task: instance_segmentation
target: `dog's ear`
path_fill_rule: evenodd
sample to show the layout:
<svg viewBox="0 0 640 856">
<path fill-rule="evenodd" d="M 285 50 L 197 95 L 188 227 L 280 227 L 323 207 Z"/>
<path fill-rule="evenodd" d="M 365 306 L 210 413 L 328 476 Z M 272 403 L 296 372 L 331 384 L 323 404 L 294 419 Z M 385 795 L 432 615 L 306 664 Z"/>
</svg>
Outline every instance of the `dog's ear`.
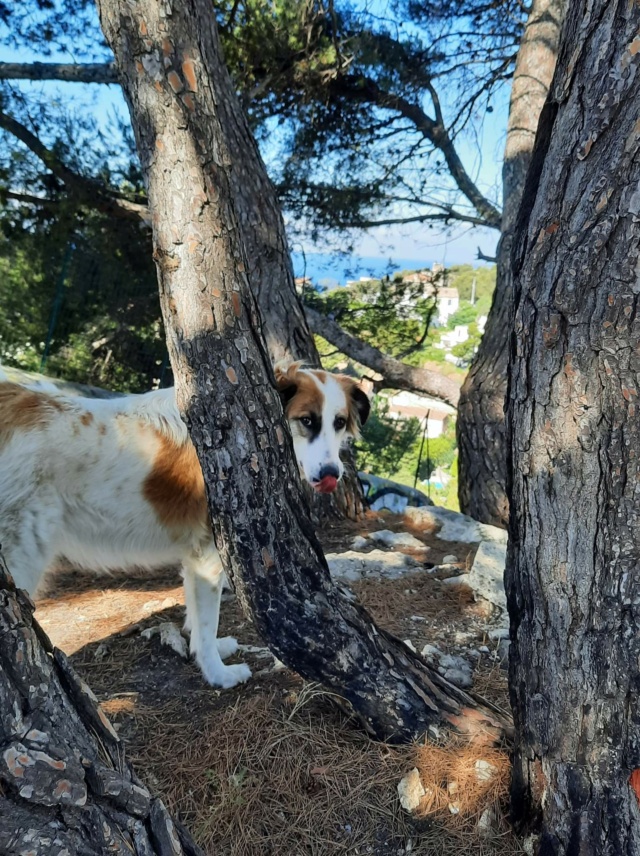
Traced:
<svg viewBox="0 0 640 856">
<path fill-rule="evenodd" d="M 286 413 L 287 406 L 297 392 L 297 385 L 295 377 L 297 371 L 300 363 L 277 363 L 274 367 L 274 371 L 277 389 L 280 396 L 283 409 Z"/>
<path fill-rule="evenodd" d="M 363 390 L 359 386 L 354 385 L 351 391 L 351 399 L 358 415 L 358 419 L 360 426 L 363 426 L 369 418 L 371 406 L 369 398 Z"/>
</svg>

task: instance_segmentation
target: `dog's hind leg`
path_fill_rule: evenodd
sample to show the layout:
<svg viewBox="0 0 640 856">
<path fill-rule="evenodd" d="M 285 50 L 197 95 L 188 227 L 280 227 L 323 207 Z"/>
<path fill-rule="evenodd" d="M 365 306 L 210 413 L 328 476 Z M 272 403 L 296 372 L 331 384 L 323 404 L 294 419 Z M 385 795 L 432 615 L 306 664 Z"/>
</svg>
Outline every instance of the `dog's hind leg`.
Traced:
<svg viewBox="0 0 640 856">
<path fill-rule="evenodd" d="M 224 581 L 224 573 L 219 554 L 212 545 L 199 555 L 193 554 L 183 561 L 185 595 L 187 610 L 186 625 L 191 631 L 191 641 L 190 648 L 207 682 L 213 685 L 228 688 L 247 680 L 252 675 L 247 664 L 225 665 L 222 661 L 223 657 L 231 656 L 237 649 L 237 641 L 231 637 L 217 638 L 221 594 Z"/>
</svg>

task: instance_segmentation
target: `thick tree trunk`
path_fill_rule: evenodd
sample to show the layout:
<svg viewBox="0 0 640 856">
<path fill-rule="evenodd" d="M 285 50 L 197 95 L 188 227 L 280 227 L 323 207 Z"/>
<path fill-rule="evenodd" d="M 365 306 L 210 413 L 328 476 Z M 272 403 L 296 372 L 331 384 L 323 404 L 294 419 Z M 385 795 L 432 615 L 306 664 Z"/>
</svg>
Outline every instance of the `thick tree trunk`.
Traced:
<svg viewBox="0 0 640 856">
<path fill-rule="evenodd" d="M 17 590 L 0 556 L 0 852 L 5 856 L 62 856 L 66 854 L 85 854 L 89 856 L 153 856 L 204 856 L 185 831 L 174 824 L 161 801 L 143 786 L 125 759 L 123 746 L 88 687 L 81 681 L 63 653 L 53 647 L 33 618 L 33 606 L 25 592 Z"/>
<path fill-rule="evenodd" d="M 497 738 L 509 729 L 509 720 L 450 685 L 403 645 L 375 626 L 369 616 L 331 581 L 323 554 L 311 527 L 292 450 L 248 279 L 243 237 L 232 201 L 233 187 L 228 179 L 229 161 L 220 114 L 220 101 L 235 102 L 231 84 L 222 60 L 211 7 L 207 0 L 187 0 L 169 7 L 154 0 L 98 0 L 102 27 L 114 53 L 130 108 L 143 169 L 147 177 L 162 305 L 179 402 L 203 467 L 216 542 L 243 606 L 250 611 L 263 638 L 283 661 L 309 679 L 322 682 L 350 702 L 372 734 L 394 740 L 407 740 L 436 727 L 479 730 Z"/>
<path fill-rule="evenodd" d="M 516 330 L 510 373 L 509 418 L 512 445 L 510 551 L 507 580 L 511 628 L 511 693 L 517 732 L 512 795 L 515 815 L 523 822 L 541 826 L 540 855 L 635 856 L 640 852 L 640 577 L 640 528 L 638 524 L 640 345 L 640 197 L 640 7 L 625 0 L 571 0 L 550 99 L 544 109 L 515 238 Z"/>
<path fill-rule="evenodd" d="M 510 260 L 513 234 L 540 115 L 554 72 L 559 38 L 566 0 L 534 0 L 518 54 L 512 87 L 503 173 L 503 201 L 502 236 L 498 247 L 497 282 L 493 302 L 481 344 L 461 391 L 457 423 L 459 458 L 459 498 L 461 510 L 476 519 L 486 523 L 506 527 L 508 523 L 508 503 L 506 495 L 507 449 L 505 439 L 504 409 L 507 381 L 508 346 L 513 308 L 513 292 Z"/>
</svg>

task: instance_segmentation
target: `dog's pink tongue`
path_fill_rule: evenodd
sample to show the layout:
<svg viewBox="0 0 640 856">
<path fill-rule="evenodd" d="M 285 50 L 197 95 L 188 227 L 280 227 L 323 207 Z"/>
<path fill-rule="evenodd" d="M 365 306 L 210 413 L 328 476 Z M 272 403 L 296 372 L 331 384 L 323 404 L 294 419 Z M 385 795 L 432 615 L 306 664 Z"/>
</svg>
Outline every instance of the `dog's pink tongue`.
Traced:
<svg viewBox="0 0 640 856">
<path fill-rule="evenodd" d="M 323 493 L 331 493 L 336 489 L 338 480 L 333 476 L 325 476 L 322 480 L 315 485 L 316 491 Z"/>
</svg>

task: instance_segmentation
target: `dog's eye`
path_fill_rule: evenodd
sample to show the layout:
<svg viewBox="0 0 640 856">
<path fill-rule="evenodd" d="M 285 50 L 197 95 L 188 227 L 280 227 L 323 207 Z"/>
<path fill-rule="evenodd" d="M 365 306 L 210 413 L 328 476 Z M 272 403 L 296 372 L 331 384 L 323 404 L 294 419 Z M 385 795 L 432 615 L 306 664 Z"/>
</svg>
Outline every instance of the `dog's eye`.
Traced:
<svg viewBox="0 0 640 856">
<path fill-rule="evenodd" d="M 299 421 L 303 426 L 307 428 L 311 428 L 312 426 L 312 421 L 311 417 L 305 416 L 304 417 L 300 417 Z"/>
<path fill-rule="evenodd" d="M 343 417 L 337 417 L 334 422 L 334 427 L 336 431 L 339 431 L 345 428 L 346 424 L 346 419 Z"/>
</svg>

